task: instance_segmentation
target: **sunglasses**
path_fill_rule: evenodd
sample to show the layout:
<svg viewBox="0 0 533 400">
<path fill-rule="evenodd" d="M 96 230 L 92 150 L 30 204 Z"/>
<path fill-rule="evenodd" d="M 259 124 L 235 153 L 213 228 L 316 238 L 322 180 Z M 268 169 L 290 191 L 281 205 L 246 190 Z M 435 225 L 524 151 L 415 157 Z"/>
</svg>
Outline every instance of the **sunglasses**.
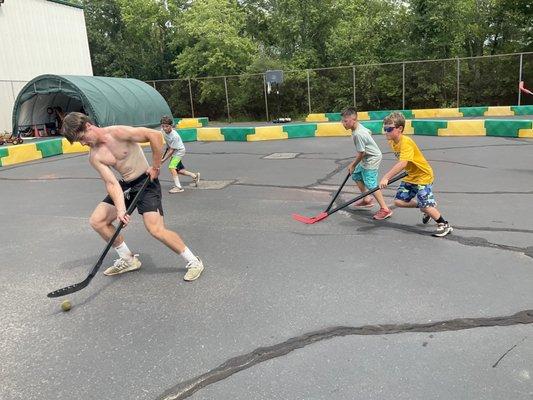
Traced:
<svg viewBox="0 0 533 400">
<path fill-rule="evenodd" d="M 394 126 L 384 126 L 383 128 L 384 132 L 389 133 L 393 131 L 396 127 Z"/>
</svg>

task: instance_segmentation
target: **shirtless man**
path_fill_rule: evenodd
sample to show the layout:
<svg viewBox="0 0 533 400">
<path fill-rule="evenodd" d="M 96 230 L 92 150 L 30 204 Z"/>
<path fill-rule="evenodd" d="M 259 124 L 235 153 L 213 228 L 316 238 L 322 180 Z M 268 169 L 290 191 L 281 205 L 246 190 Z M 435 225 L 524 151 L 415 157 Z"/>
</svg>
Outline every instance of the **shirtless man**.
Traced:
<svg viewBox="0 0 533 400">
<path fill-rule="evenodd" d="M 90 224 L 107 242 L 115 232 L 113 221 L 118 220 L 127 225 L 130 221 L 130 217 L 126 212 L 126 208 L 133 199 L 149 174 L 151 180 L 138 202 L 138 212 L 142 215 L 144 224 L 149 233 L 187 261 L 187 272 L 183 279 L 187 281 L 198 279 L 204 268 L 202 261 L 192 253 L 177 233 L 167 229 L 164 224 L 161 196 L 161 188 L 158 177 L 161 165 L 163 139 L 159 131 L 141 127 L 119 126 L 99 127 L 93 124 L 87 115 L 77 112 L 71 112 L 63 120 L 62 134 L 70 143 L 77 142 L 90 147 L 89 160 L 91 164 L 99 173 L 105 184 L 108 195 L 95 209 L 90 218 Z M 133 254 L 127 246 L 122 235 L 118 235 L 113 245 L 119 256 L 112 266 L 103 271 L 105 275 L 114 275 L 138 269 L 142 266 L 137 254 Z M 139 143 L 149 142 L 152 152 L 152 164 L 150 167 Z M 119 173 L 122 179 L 118 180 L 111 168 Z"/>
</svg>

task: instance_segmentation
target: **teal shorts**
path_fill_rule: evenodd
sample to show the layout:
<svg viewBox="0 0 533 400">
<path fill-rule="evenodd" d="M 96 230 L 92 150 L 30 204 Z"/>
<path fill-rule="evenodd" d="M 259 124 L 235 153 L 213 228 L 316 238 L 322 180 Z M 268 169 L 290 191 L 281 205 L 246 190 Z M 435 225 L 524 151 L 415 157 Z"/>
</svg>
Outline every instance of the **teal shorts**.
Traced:
<svg viewBox="0 0 533 400">
<path fill-rule="evenodd" d="M 171 160 L 169 163 L 169 167 L 168 165 L 169 170 L 174 169 L 178 170 L 179 171 L 185 168 L 182 162 L 181 161 L 181 157 L 179 156 L 172 156 Z"/>
<path fill-rule="evenodd" d="M 355 182 L 359 181 L 363 182 L 367 189 L 371 190 L 378 187 L 378 169 L 367 169 L 363 168 L 359 163 L 352 174 L 352 178 Z"/>
</svg>

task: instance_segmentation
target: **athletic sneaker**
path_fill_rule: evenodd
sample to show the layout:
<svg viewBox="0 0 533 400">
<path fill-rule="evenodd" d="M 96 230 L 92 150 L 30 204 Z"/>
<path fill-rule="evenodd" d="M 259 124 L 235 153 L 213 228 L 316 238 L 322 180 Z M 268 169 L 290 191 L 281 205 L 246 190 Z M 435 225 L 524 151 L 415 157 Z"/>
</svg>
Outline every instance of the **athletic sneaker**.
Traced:
<svg viewBox="0 0 533 400">
<path fill-rule="evenodd" d="M 431 217 L 427 214 L 425 213 L 423 213 L 422 219 L 422 223 L 425 224 L 426 224 L 430 221 Z"/>
<path fill-rule="evenodd" d="M 393 213 L 393 211 L 391 210 L 386 210 L 382 208 L 380 208 L 380 209 L 375 215 L 374 213 L 373 219 L 378 220 L 383 220 L 389 218 Z"/>
<path fill-rule="evenodd" d="M 193 180 L 194 185 L 195 185 L 197 188 L 200 180 L 200 173 L 198 172 L 196 172 L 196 175 L 194 179 Z"/>
<path fill-rule="evenodd" d="M 140 269 L 141 265 L 141 261 L 138 258 L 138 254 L 134 254 L 131 260 L 126 260 L 122 258 L 117 259 L 112 266 L 108 268 L 104 271 L 104 275 L 110 276 L 132 271 Z"/>
<path fill-rule="evenodd" d="M 173 187 L 169 190 L 169 193 L 179 193 L 184 192 L 184 188 L 175 186 Z"/>
<path fill-rule="evenodd" d="M 445 223 L 438 223 L 437 225 L 437 229 L 433 236 L 438 237 L 443 237 L 447 235 L 452 232 L 453 232 L 453 229 L 451 225 L 447 222 Z"/>
<path fill-rule="evenodd" d="M 186 281 L 193 281 L 200 277 L 201 274 L 204 269 L 204 266 L 200 258 L 197 258 L 197 260 L 189 262 L 186 267 L 187 268 L 187 272 L 184 277 L 185 282 Z"/>
</svg>

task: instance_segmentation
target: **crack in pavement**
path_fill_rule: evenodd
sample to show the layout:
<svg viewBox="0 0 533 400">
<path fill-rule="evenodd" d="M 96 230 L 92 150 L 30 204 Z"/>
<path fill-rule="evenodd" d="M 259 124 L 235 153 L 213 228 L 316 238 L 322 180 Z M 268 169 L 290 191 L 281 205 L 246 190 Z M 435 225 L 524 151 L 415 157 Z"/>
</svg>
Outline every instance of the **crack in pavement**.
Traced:
<svg viewBox="0 0 533 400">
<path fill-rule="evenodd" d="M 225 379 L 236 373 L 268 360 L 283 356 L 293 351 L 324 340 L 351 335 L 384 335 L 406 333 L 418 333 L 455 331 L 486 327 L 499 327 L 533 323 L 533 310 L 523 310 L 512 315 L 498 317 L 462 318 L 419 324 L 412 323 L 367 325 L 358 327 L 342 326 L 336 326 L 309 332 L 299 336 L 291 338 L 281 343 L 266 347 L 260 347 L 246 354 L 231 358 L 210 371 L 193 378 L 177 384 L 158 397 L 157 400 L 180 400 L 189 397 L 200 389 Z"/>
</svg>

